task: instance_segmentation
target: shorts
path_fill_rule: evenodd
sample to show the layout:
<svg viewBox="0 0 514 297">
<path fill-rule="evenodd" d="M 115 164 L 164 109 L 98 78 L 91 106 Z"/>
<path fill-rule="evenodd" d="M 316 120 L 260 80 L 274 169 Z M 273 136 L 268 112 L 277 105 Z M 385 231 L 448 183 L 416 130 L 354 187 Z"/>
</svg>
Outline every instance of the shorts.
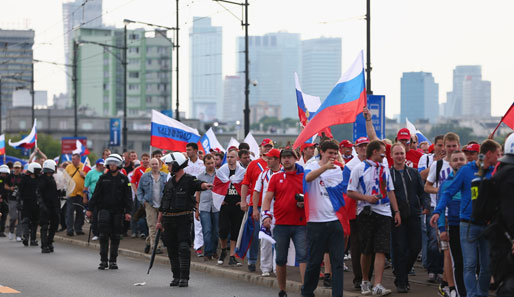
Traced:
<svg viewBox="0 0 514 297">
<path fill-rule="evenodd" d="M 390 252 L 391 229 L 392 219 L 391 217 L 378 214 L 375 212 L 371 212 L 370 216 L 362 213 L 357 216 L 359 227 L 359 240 L 362 254 L 370 255 L 377 253 L 382 253 L 386 254 Z"/>
<path fill-rule="evenodd" d="M 295 250 L 296 262 L 301 263 L 307 263 L 307 231 L 306 226 L 294 225 L 276 225 L 273 231 L 273 237 L 276 242 L 275 246 L 276 256 L 275 262 L 279 266 L 283 266 L 287 264 L 289 246 L 292 239 L 294 246 Z"/>
</svg>

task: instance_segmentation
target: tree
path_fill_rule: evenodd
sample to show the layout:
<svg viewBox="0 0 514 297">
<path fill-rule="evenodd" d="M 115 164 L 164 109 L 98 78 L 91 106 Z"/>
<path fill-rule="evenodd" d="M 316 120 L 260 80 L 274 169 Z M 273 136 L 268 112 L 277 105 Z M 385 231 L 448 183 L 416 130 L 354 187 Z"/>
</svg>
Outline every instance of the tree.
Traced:
<svg viewBox="0 0 514 297">
<path fill-rule="evenodd" d="M 49 158 L 53 158 L 61 154 L 61 144 L 59 140 L 54 139 L 51 135 L 40 133 L 38 133 L 37 138 L 37 144 L 41 151 Z M 19 158 L 27 158 L 22 155 L 22 149 L 16 149 L 6 144 L 6 153 L 7 155 Z M 13 139 L 13 141 L 17 141 L 30 132 L 22 134 L 16 134 L 6 135 L 6 139 Z"/>
</svg>

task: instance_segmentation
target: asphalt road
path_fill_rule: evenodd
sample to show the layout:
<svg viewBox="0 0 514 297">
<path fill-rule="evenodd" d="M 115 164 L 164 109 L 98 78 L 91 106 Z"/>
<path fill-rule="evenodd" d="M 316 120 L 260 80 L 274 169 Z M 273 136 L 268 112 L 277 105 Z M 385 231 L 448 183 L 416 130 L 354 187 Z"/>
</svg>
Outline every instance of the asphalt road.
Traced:
<svg viewBox="0 0 514 297">
<path fill-rule="evenodd" d="M 99 259 L 98 251 L 91 249 L 55 242 L 55 254 L 41 254 L 39 247 L 25 247 L 20 243 L 10 241 L 6 238 L 0 238 L 0 293 L 12 289 L 20 292 L 19 296 L 29 296 L 40 297 L 53 296 L 57 297 L 62 296 L 114 297 L 119 296 L 179 296 L 183 297 L 194 296 L 243 296 L 247 297 L 258 296 L 277 296 L 278 290 L 250 284 L 246 282 L 237 282 L 231 279 L 221 278 L 208 274 L 192 271 L 188 288 L 168 287 L 172 277 L 169 266 L 156 263 L 152 269 L 150 275 L 146 274 L 149 262 L 122 256 L 118 258 L 119 270 L 110 270 L 101 271 L 97 270 Z M 146 282 L 146 286 L 134 286 L 134 284 Z M 288 296 L 299 296 L 290 292 Z"/>
</svg>

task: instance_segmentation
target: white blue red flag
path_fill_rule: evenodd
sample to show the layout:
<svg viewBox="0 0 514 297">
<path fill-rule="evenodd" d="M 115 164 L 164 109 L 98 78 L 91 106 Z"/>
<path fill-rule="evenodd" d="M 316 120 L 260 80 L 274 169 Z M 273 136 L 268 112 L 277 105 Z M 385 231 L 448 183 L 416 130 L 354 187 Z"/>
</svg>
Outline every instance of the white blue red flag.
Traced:
<svg viewBox="0 0 514 297">
<path fill-rule="evenodd" d="M 5 153 L 5 134 L 1 134 L 3 135 L 0 135 L 0 155 L 4 155 Z"/>
<path fill-rule="evenodd" d="M 89 151 L 86 146 L 85 147 L 79 139 L 77 139 L 76 142 L 76 146 L 75 150 L 72 151 L 72 154 L 80 154 L 82 156 L 88 155 L 89 153 Z"/>
<path fill-rule="evenodd" d="M 17 149 L 21 149 L 23 148 L 28 149 L 32 149 L 35 145 L 36 147 L 37 139 L 37 134 L 36 127 L 37 121 L 38 120 L 34 119 L 34 124 L 30 133 L 20 141 L 13 143 L 10 138 L 9 143 L 9 145 Z"/>
<path fill-rule="evenodd" d="M 217 139 L 215 134 L 211 127 L 202 137 L 200 140 L 201 147 L 202 147 L 205 153 L 209 153 L 211 149 L 218 149 L 222 151 L 224 150 L 223 148 Z"/>
<path fill-rule="evenodd" d="M 192 128 L 157 111 L 152 110 L 151 135 L 151 141 L 150 146 L 166 150 L 184 152 L 186 149 L 186 145 L 191 142 L 198 143 L 200 137 L 197 129 Z"/>
<path fill-rule="evenodd" d="M 361 113 L 363 108 L 366 104 L 366 95 L 363 56 L 362 50 L 351 66 L 341 77 L 338 82 L 314 115 L 297 138 L 293 146 L 295 149 L 304 143 L 308 139 L 317 133 L 328 127 L 335 125 L 355 122 L 357 114 Z"/>
<path fill-rule="evenodd" d="M 247 136 L 245 138 L 243 142 L 247 143 L 249 145 L 251 154 L 251 160 L 259 159 L 260 155 L 259 145 L 251 132 L 249 132 Z"/>
<path fill-rule="evenodd" d="M 421 131 L 416 129 L 415 125 L 408 120 L 408 118 L 406 118 L 406 127 L 409 131 L 411 135 L 416 135 L 418 139 L 418 147 L 421 142 L 426 142 L 430 145 L 431 143 L 428 138 L 425 137 Z"/>
</svg>

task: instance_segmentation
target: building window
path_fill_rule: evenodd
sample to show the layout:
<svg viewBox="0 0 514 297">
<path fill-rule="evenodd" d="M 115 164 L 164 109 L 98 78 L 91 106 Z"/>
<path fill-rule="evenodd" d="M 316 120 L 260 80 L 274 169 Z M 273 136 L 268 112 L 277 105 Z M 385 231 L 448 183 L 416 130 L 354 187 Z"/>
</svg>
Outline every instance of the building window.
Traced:
<svg viewBox="0 0 514 297">
<path fill-rule="evenodd" d="M 136 72 L 129 72 L 129 78 L 139 78 L 139 72 L 135 71 Z"/>
<path fill-rule="evenodd" d="M 68 128 L 68 122 L 65 120 L 61 120 L 59 123 L 59 128 L 62 130 L 64 130 Z"/>
<path fill-rule="evenodd" d="M 109 84 L 104 83 L 103 86 L 103 90 L 106 90 L 104 91 L 109 90 Z"/>
<path fill-rule="evenodd" d="M 137 40 L 139 39 L 139 35 L 137 34 L 130 34 L 129 37 L 130 40 Z"/>
<path fill-rule="evenodd" d="M 92 123 L 88 122 L 84 122 L 86 123 L 82 123 L 82 125 L 81 125 L 83 130 L 92 130 L 93 127 Z"/>
<path fill-rule="evenodd" d="M 144 151 L 145 152 L 150 150 L 150 142 L 148 141 L 143 141 L 142 144 L 142 151 Z"/>
<path fill-rule="evenodd" d="M 139 47 L 129 47 L 128 50 L 129 53 L 139 53 Z"/>
<path fill-rule="evenodd" d="M 147 59 L 147 65 L 152 65 L 152 59 Z"/>
<path fill-rule="evenodd" d="M 146 96 L 146 103 L 147 103 L 151 104 L 152 102 L 152 96 Z"/>
<path fill-rule="evenodd" d="M 128 87 L 129 90 L 139 90 L 139 84 L 129 84 Z"/>
</svg>

